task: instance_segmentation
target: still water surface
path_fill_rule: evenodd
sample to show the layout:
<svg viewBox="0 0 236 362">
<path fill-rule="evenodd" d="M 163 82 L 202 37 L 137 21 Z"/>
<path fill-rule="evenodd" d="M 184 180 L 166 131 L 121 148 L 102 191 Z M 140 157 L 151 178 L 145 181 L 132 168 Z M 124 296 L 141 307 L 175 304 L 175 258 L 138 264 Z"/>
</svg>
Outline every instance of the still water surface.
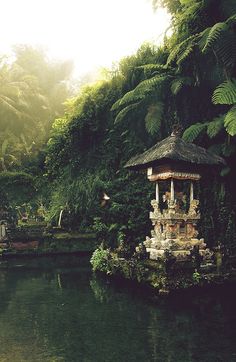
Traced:
<svg viewBox="0 0 236 362">
<path fill-rule="evenodd" d="M 0 362 L 101 362 L 151 361 L 170 362 L 230 362 L 236 361 L 236 297 L 231 288 L 220 293 L 207 292 L 199 296 L 182 296 L 154 302 L 140 292 L 129 287 L 116 284 L 94 276 L 91 271 L 87 258 L 73 256 L 61 257 L 54 257 L 0 261 Z"/>
</svg>

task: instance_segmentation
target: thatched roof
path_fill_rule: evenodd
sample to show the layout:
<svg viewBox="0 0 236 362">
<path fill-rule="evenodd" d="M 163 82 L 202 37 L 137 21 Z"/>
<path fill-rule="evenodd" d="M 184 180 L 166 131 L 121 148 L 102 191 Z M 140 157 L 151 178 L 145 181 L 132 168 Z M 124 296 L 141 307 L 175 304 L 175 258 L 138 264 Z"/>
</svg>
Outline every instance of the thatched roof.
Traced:
<svg viewBox="0 0 236 362">
<path fill-rule="evenodd" d="M 185 141 L 177 135 L 174 134 L 170 136 L 159 142 L 149 149 L 143 153 L 135 156 L 128 161 L 124 167 L 135 170 L 144 169 L 158 164 L 158 161 L 163 160 L 167 160 L 182 161 L 193 164 L 202 165 L 224 165 L 225 163 L 224 159 L 215 154 L 212 153 L 203 148 L 192 143 L 189 143 Z"/>
</svg>

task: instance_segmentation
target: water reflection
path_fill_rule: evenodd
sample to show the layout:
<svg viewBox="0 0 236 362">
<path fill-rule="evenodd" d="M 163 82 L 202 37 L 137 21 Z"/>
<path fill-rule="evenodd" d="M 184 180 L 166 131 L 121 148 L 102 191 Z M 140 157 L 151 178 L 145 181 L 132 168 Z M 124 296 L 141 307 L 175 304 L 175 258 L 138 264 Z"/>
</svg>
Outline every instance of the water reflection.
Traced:
<svg viewBox="0 0 236 362">
<path fill-rule="evenodd" d="M 129 287 L 113 284 L 92 274 L 87 259 L 81 258 L 66 258 L 59 257 L 18 261 L 11 260 L 0 265 L 0 362 L 43 361 L 49 362 L 131 361 L 189 362 L 202 361 L 236 361 L 235 332 L 235 297 L 230 294 L 230 290 L 223 295 L 211 294 L 194 297 L 169 299 L 164 302 L 153 303 L 139 293 Z"/>
</svg>

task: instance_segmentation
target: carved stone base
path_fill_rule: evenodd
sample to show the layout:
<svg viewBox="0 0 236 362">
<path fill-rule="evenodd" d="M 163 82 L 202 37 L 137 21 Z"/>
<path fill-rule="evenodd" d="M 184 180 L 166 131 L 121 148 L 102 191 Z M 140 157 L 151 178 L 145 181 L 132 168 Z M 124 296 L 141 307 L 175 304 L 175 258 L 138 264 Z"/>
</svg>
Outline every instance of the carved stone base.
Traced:
<svg viewBox="0 0 236 362">
<path fill-rule="evenodd" d="M 194 238 L 186 240 L 178 239 L 169 239 L 159 240 L 156 238 L 151 238 L 147 237 L 144 243 L 147 252 L 150 253 L 150 259 L 153 260 L 164 257 L 165 251 L 169 251 L 178 260 L 185 260 L 191 257 L 191 252 L 196 246 L 198 249 L 200 254 L 203 258 L 203 260 L 210 260 L 212 254 L 209 249 L 206 248 L 206 244 L 204 243 L 204 239 L 200 239 Z"/>
</svg>

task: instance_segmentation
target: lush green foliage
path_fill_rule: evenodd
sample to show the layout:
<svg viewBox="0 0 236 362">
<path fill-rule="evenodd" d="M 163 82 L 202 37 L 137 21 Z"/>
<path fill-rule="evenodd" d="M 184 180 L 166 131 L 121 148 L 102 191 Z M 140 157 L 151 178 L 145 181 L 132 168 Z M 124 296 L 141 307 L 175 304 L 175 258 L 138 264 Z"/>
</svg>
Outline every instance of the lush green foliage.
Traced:
<svg viewBox="0 0 236 362">
<path fill-rule="evenodd" d="M 77 97 L 68 102 L 68 108 L 64 117 L 55 121 L 48 145 L 46 162 L 49 176 L 54 186 L 53 197 L 51 203 L 51 218 L 57 219 L 62 208 L 70 210 L 71 225 L 84 227 L 93 225 L 101 240 L 111 246 L 115 246 L 120 242 L 127 241 L 132 244 L 144 238 L 150 227 L 148 217 L 149 203 L 155 192 L 143 175 L 130 174 L 123 169 L 124 163 L 132 156 L 146 149 L 169 134 L 173 124 L 179 122 L 185 128 L 184 139 L 191 141 L 197 140 L 200 144 L 227 158 L 228 166 L 223 170 L 222 175 L 227 175 L 221 182 L 203 183 L 202 202 L 203 219 L 200 232 L 213 245 L 217 238 L 231 245 L 235 242 L 236 237 L 232 225 L 232 218 L 235 212 L 235 197 L 228 197 L 233 191 L 235 176 L 232 166 L 235 161 L 235 76 L 236 57 L 228 45 L 235 37 L 235 17 L 236 7 L 234 2 L 218 1 L 217 6 L 211 1 L 182 1 L 167 0 L 154 2 L 155 6 L 163 5 L 167 6 L 172 15 L 173 35 L 158 49 L 146 43 L 134 56 L 123 59 L 116 71 L 110 73 L 108 80 L 83 89 Z M 102 199 L 103 191 L 109 195 L 110 200 L 103 203 Z M 225 216 L 230 214 L 230 220 Z M 221 210 L 228 210 L 225 214 Z M 226 236 L 225 230 L 229 231 Z"/>
<path fill-rule="evenodd" d="M 99 248 L 94 251 L 90 261 L 93 267 L 93 271 L 98 271 L 106 272 L 107 270 L 107 262 L 109 254 L 108 250 L 102 249 L 103 248 Z"/>
<path fill-rule="evenodd" d="M 48 60 L 45 53 L 40 50 L 25 46 L 15 46 L 13 57 L 2 56 L 0 59 L 0 126 L 1 130 L 0 135 L 0 171 L 4 171 L 18 167 L 23 164 L 36 155 L 48 139 L 49 130 L 54 119 L 64 112 L 63 102 L 67 99 L 70 94 L 68 86 L 66 82 L 70 76 L 71 68 L 71 63 L 53 63 Z"/>
<path fill-rule="evenodd" d="M 236 240 L 234 216 L 236 212 L 235 185 L 236 176 L 234 170 L 236 147 L 236 47 L 236 1 L 188 0 L 153 0 L 154 7 L 165 5 L 172 14 L 172 34 L 159 48 L 145 43 L 135 55 L 122 59 L 116 70 L 107 73 L 107 79 L 81 89 L 78 95 L 66 102 L 66 113 L 62 115 L 62 104 L 69 93 L 64 81 L 68 78 L 69 64 L 51 64 L 40 52 L 27 48 L 16 48 L 16 61 L 9 63 L 3 58 L 0 65 L 0 82 L 3 86 L 0 95 L 0 121 L 2 127 L 0 153 L 0 166 L 3 171 L 19 167 L 35 176 L 35 182 L 49 208 L 48 219 L 56 225 L 61 214 L 65 224 L 72 228 L 93 228 L 105 245 L 115 247 L 122 241 L 134 246 L 149 233 L 150 225 L 148 217 L 149 203 L 154 195 L 153 185 L 147 182 L 144 175 L 128 173 L 123 166 L 130 157 L 145 150 L 158 141 L 169 135 L 173 124 L 180 123 L 185 130 L 183 137 L 189 141 L 195 141 L 226 158 L 227 166 L 222 172 L 222 178 L 216 182 L 213 178 L 202 182 L 201 202 L 202 214 L 201 234 L 211 246 L 219 239 L 232 250 Z M 41 146 L 55 116 L 46 150 Z M 111 198 L 104 200 L 104 192 Z M 35 134 L 40 136 L 36 143 Z"/>
<path fill-rule="evenodd" d="M 13 206 L 17 205 L 21 205 L 22 203 L 29 202 L 34 196 L 35 191 L 36 191 L 34 178 L 30 175 L 26 173 L 22 172 L 0 172 L 0 192 L 2 195 L 6 195 L 8 202 Z"/>
</svg>

